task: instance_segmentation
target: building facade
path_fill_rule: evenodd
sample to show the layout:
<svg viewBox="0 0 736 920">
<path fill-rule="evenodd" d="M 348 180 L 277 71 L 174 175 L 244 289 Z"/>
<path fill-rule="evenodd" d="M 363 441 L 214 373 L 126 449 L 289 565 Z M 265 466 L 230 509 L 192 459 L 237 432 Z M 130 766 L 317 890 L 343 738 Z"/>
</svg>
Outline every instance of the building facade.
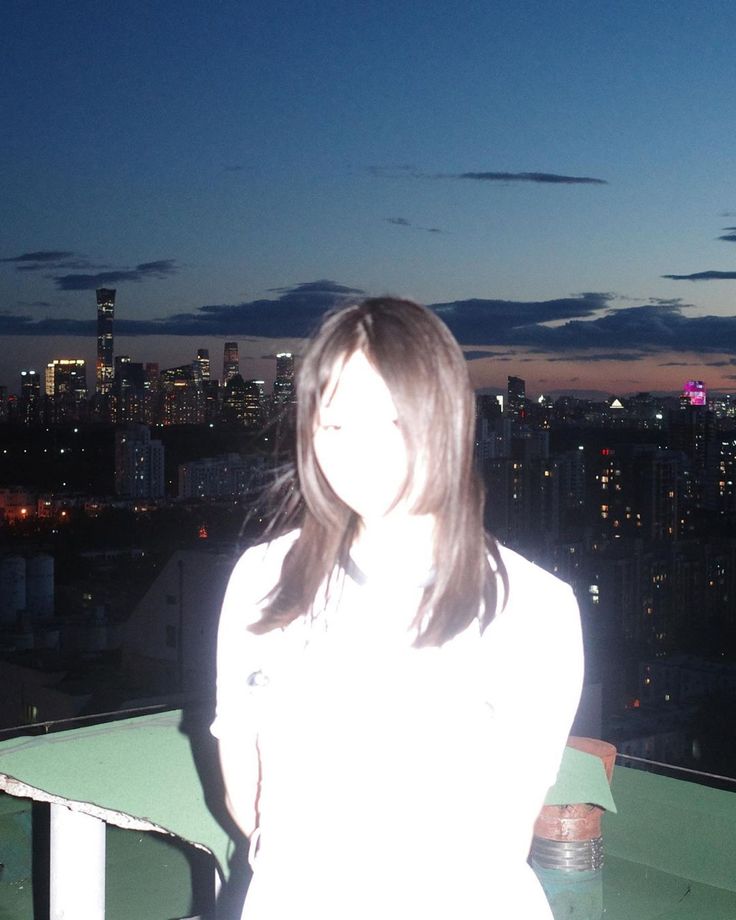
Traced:
<svg viewBox="0 0 736 920">
<path fill-rule="evenodd" d="M 129 499 L 150 498 L 155 499 L 164 497 L 164 447 L 160 441 L 151 439 L 150 431 L 145 425 L 131 425 L 115 433 L 115 491 L 119 497 Z"/>
<path fill-rule="evenodd" d="M 97 302 L 97 351 L 96 374 L 96 395 L 101 396 L 107 395 L 111 391 L 114 379 L 113 342 L 113 328 L 116 290 L 101 288 L 96 290 Z"/>
</svg>

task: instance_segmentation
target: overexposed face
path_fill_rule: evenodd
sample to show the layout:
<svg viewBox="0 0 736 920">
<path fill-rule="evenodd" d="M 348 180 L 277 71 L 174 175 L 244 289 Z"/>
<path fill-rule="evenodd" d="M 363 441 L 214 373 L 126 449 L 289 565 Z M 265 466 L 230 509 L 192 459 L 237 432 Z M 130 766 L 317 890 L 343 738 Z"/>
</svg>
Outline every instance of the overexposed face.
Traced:
<svg viewBox="0 0 736 920">
<path fill-rule="evenodd" d="M 338 365 L 325 391 L 314 434 L 314 449 L 321 471 L 337 496 L 365 521 L 384 517 L 391 507 L 404 483 L 407 472 L 408 460 L 405 442 L 398 425 L 396 409 L 388 387 L 363 353 L 359 351 L 352 354 L 342 366 Z"/>
</svg>

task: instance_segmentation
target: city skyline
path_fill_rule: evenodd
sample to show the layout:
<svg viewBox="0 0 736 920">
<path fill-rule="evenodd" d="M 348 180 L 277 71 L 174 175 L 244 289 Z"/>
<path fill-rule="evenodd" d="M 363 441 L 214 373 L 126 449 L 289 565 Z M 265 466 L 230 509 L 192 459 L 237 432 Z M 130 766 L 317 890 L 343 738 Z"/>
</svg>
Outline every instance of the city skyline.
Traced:
<svg viewBox="0 0 736 920">
<path fill-rule="evenodd" d="M 0 354 L 0 385 L 16 390 L 21 369 L 40 369 L 57 356 L 95 360 L 94 289 L 116 288 L 115 353 L 166 367 L 191 361 L 200 347 L 219 355 L 224 341 L 239 341 L 246 376 L 267 377 L 277 351 L 300 352 L 321 311 L 345 299 L 391 292 L 434 306 L 467 350 L 474 385 L 502 388 L 508 374 L 524 377 L 530 392 L 677 392 L 687 378 L 704 379 L 712 393 L 736 387 L 736 206 L 730 138 L 736 121 L 730 90 L 736 68 L 729 39 L 736 9 L 720 0 L 706 7 L 687 0 L 655 9 L 628 0 L 605 9 L 575 2 L 468 5 L 461 15 L 443 0 L 401 5 L 254 3 L 151 5 L 126 0 L 111 11 L 86 1 L 67 8 L 46 0 L 11 0 L 7 9 L 3 81 L 9 131 L 0 159 L 6 217 L 0 230 L 0 333 L 7 344 Z"/>
</svg>

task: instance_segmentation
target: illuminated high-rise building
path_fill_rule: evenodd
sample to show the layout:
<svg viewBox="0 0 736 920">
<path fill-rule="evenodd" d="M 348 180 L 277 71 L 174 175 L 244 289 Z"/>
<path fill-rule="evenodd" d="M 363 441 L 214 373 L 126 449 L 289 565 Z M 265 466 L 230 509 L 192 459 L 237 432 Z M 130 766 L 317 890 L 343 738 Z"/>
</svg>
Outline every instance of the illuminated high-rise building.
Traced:
<svg viewBox="0 0 736 920">
<path fill-rule="evenodd" d="M 144 425 L 129 425 L 126 429 L 118 430 L 115 436 L 115 490 L 117 495 L 126 499 L 149 498 L 162 498 L 164 494 L 164 448 L 161 441 L 151 439 L 150 430 Z"/>
<path fill-rule="evenodd" d="M 36 370 L 21 370 L 21 382 L 19 408 L 20 417 L 25 425 L 34 425 L 39 421 L 41 405 L 41 376 Z"/>
<path fill-rule="evenodd" d="M 115 359 L 115 373 L 111 399 L 112 419 L 119 423 L 133 423 L 145 421 L 145 375 L 142 363 L 131 362 L 130 357 L 125 355 L 117 355 Z"/>
<path fill-rule="evenodd" d="M 682 397 L 686 405 L 697 406 L 707 406 L 707 392 L 706 387 L 703 381 L 695 380 L 687 380 L 684 386 Z"/>
<path fill-rule="evenodd" d="M 276 376 L 273 389 L 273 400 L 275 408 L 285 405 L 294 401 L 295 392 L 294 387 L 294 360 L 293 353 L 283 352 L 276 355 Z"/>
<path fill-rule="evenodd" d="M 201 382 L 210 381 L 210 365 L 209 350 L 204 348 L 197 349 L 197 354 L 193 364 L 193 370 L 195 375 L 195 379 Z"/>
<path fill-rule="evenodd" d="M 507 387 L 508 399 L 507 404 L 508 408 L 507 410 L 512 423 L 524 423 L 526 416 L 526 405 L 525 382 L 523 379 L 515 376 L 508 376 Z"/>
<path fill-rule="evenodd" d="M 80 419 L 84 416 L 87 396 L 86 363 L 84 359 L 55 359 L 47 365 L 45 373 L 45 391 L 51 405 L 51 418 L 56 424 Z"/>
<path fill-rule="evenodd" d="M 197 382 L 192 364 L 188 364 L 177 367 L 166 369 L 160 372 L 159 379 L 163 400 L 163 424 L 169 425 L 202 424 L 205 420 L 206 397 L 201 382 Z"/>
<path fill-rule="evenodd" d="M 283 380 L 293 380 L 294 374 L 294 363 L 293 354 L 288 352 L 284 352 L 276 354 L 276 378 Z"/>
<path fill-rule="evenodd" d="M 224 348 L 223 367 L 223 385 L 234 377 L 240 374 L 238 342 L 225 342 Z"/>
<path fill-rule="evenodd" d="M 47 365 L 45 376 L 45 389 L 46 395 L 52 398 L 69 397 L 78 402 L 87 398 L 86 365 L 85 359 L 67 359 L 55 359 Z"/>
<path fill-rule="evenodd" d="M 115 297 L 116 290 L 101 288 L 96 290 L 97 304 L 97 350 L 96 373 L 96 392 L 97 396 L 108 394 L 112 389 L 114 378 L 113 347 L 113 328 Z"/>
</svg>

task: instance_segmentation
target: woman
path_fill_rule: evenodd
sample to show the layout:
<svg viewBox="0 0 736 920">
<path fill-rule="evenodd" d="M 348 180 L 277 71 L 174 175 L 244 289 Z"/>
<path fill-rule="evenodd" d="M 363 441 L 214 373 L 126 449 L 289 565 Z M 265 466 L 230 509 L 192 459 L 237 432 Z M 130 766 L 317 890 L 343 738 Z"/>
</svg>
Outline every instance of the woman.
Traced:
<svg viewBox="0 0 736 920">
<path fill-rule="evenodd" d="M 404 300 L 371 299 L 328 316 L 305 355 L 298 377 L 297 450 L 300 526 L 246 552 L 234 569 L 223 606 L 218 643 L 217 735 L 230 811 L 251 842 L 253 877 L 242 916 L 251 920 L 294 918 L 519 918 L 537 920 L 551 917 L 543 892 L 526 861 L 535 817 L 555 776 L 581 691 L 582 657 L 578 609 L 569 587 L 483 534 L 482 491 L 473 468 L 474 402 L 463 354 L 444 324 L 430 311 Z"/>
</svg>

